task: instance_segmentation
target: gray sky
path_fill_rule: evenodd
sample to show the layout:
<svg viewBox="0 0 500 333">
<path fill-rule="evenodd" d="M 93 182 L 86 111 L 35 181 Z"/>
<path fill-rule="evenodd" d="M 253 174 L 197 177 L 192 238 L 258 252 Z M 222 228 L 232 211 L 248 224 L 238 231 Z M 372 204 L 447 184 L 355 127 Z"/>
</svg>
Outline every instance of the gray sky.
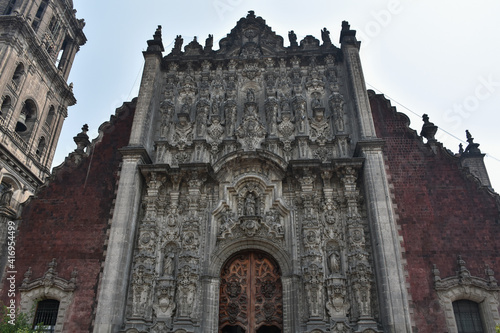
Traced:
<svg viewBox="0 0 500 333">
<path fill-rule="evenodd" d="M 320 39 L 322 28 L 326 27 L 331 33 L 332 42 L 337 46 L 342 21 L 347 19 L 361 41 L 361 58 L 368 88 L 385 94 L 396 108 L 410 117 L 411 127 L 419 132 L 422 126 L 421 115 L 427 112 L 431 121 L 440 128 L 436 138 L 452 151 L 457 153 L 460 140 L 465 141 L 465 130 L 469 129 L 483 153 L 493 187 L 498 191 L 500 187 L 500 146 L 498 138 L 500 113 L 500 24 L 498 20 L 500 0 L 463 1 L 395 0 L 320 1 L 218 0 L 188 0 L 184 1 L 156 0 L 133 1 L 127 0 L 73 0 L 79 18 L 85 18 L 86 24 L 84 31 L 89 41 L 77 54 L 69 80 L 74 83 L 74 91 L 78 104 L 69 108 L 69 115 L 65 122 L 53 166 L 59 165 L 76 146 L 72 139 L 85 123 L 89 123 L 91 140 L 96 137 L 99 125 L 108 119 L 122 103 L 137 96 L 143 64 L 143 53 L 158 24 L 162 25 L 163 41 L 167 54 L 172 49 L 175 35 L 182 35 L 186 46 L 196 35 L 202 45 L 208 34 L 214 34 L 214 49 L 218 49 L 218 40 L 224 37 L 249 10 L 265 19 L 268 25 L 288 43 L 287 32 L 293 29 L 300 40 L 308 34 Z"/>
</svg>

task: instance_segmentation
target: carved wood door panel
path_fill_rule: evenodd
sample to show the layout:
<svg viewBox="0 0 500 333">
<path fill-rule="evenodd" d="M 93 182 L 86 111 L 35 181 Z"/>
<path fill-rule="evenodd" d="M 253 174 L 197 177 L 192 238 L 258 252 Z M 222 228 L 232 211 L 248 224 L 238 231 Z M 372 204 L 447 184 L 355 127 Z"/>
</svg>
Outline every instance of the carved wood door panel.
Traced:
<svg viewBox="0 0 500 333">
<path fill-rule="evenodd" d="M 245 252 L 235 256 L 226 264 L 221 273 L 220 299 L 219 310 L 219 333 L 230 333 L 281 332 L 283 315 L 281 273 L 279 267 L 275 261 L 267 255 L 261 252 Z"/>
</svg>

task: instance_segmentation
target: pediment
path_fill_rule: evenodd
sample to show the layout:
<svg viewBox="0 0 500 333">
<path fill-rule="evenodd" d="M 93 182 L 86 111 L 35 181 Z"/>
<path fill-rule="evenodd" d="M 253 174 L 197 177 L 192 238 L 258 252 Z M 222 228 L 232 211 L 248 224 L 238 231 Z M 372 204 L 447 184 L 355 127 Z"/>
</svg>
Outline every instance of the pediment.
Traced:
<svg viewBox="0 0 500 333">
<path fill-rule="evenodd" d="M 258 58 L 264 56 L 270 56 L 274 55 L 278 52 L 286 50 L 283 44 L 283 37 L 278 35 L 268 26 L 263 18 L 255 16 L 254 11 L 249 11 L 248 15 L 244 18 L 240 19 L 237 24 L 226 37 L 220 40 L 217 54 L 229 56 L 239 56 L 242 58 Z"/>
</svg>

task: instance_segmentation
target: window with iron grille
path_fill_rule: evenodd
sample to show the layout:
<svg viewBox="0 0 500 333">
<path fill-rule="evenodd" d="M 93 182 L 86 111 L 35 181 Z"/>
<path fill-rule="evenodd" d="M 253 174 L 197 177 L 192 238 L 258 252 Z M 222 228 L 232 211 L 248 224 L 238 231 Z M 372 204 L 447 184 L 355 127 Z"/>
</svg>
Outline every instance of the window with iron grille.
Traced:
<svg viewBox="0 0 500 333">
<path fill-rule="evenodd" d="M 453 302 L 453 309 L 457 325 L 458 333 L 484 333 L 483 327 L 481 319 L 479 307 L 477 303 L 472 301 L 466 300 L 460 300 Z"/>
<path fill-rule="evenodd" d="M 60 302 L 56 300 L 50 299 L 46 299 L 48 300 L 43 300 L 38 302 L 37 307 L 34 318 L 33 327 L 35 329 L 42 329 L 42 332 L 54 332 Z"/>
</svg>

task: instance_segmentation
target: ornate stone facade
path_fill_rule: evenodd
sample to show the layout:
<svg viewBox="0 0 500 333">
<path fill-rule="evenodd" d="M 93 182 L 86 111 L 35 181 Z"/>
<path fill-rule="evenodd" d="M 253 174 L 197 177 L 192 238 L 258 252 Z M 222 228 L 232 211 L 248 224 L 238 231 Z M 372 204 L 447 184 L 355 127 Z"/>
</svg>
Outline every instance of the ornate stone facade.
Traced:
<svg viewBox="0 0 500 333">
<path fill-rule="evenodd" d="M 183 37 L 177 36 L 173 50 L 165 57 L 159 28 L 148 43 L 143 79 L 138 99 L 123 105 L 112 119 L 101 127 L 99 139 L 89 145 L 90 157 L 83 150 L 89 143 L 86 126 L 75 138 L 78 148 L 23 211 L 16 245 L 17 289 L 16 302 L 26 309 L 44 296 L 59 300 L 62 306 L 56 322 L 56 332 L 134 333 L 277 332 L 326 333 L 424 332 L 455 331 L 458 315 L 453 312 L 454 303 L 475 305 L 484 331 L 491 331 L 498 319 L 498 269 L 500 248 L 493 235 L 500 233 L 498 195 L 488 187 L 477 142 L 467 133 L 469 146 L 454 156 L 433 137 L 438 128 L 425 117 L 421 137 L 408 126 L 408 118 L 397 112 L 383 96 L 366 91 L 354 32 L 345 21 L 341 29 L 340 49 L 334 46 L 326 29 L 321 30 L 321 41 L 308 35 L 299 43 L 293 30 L 289 33 L 290 47 L 251 11 L 214 50 L 211 34 L 203 47 L 196 39 L 183 48 Z M 9 202 L 11 192 L 6 190 L 0 202 Z M 11 286 L 4 278 L 3 289 Z M 458 268 L 453 259 L 459 255 Z"/>
<path fill-rule="evenodd" d="M 149 330 L 160 325 L 169 331 L 216 332 L 224 322 L 218 319 L 221 312 L 233 321 L 242 316 L 238 306 L 225 303 L 249 288 L 243 278 L 237 282 L 221 276 L 222 264 L 238 253 L 252 257 L 255 251 L 274 257 L 280 270 L 279 288 L 284 296 L 245 308 L 243 323 L 249 323 L 267 308 L 283 308 L 279 318 L 262 320 L 259 325 L 277 325 L 285 332 L 343 330 L 354 331 L 377 330 L 380 321 L 367 213 L 361 192 L 363 158 L 354 157 L 354 145 L 358 138 L 354 101 L 343 99 L 350 94 L 349 71 L 342 59 L 342 51 L 326 40 L 322 44 L 312 36 L 305 37 L 300 46 L 283 47 L 283 38 L 276 35 L 261 18 L 250 12 L 220 43 L 220 49 L 216 51 L 193 40 L 181 51 L 182 40 L 179 36 L 172 52 L 160 60 L 158 85 L 147 108 L 142 111 L 146 125 L 141 130 L 151 135 L 151 163 L 139 165 L 145 189 L 138 193 L 141 202 L 137 222 L 137 235 L 131 255 L 131 271 L 125 309 L 124 332 Z M 160 26 L 146 53 L 152 56 L 162 48 Z M 225 297 L 219 296 L 219 290 L 228 290 Z M 139 127 L 140 113 L 134 120 Z M 144 142 L 145 135 L 137 139 Z"/>
</svg>

